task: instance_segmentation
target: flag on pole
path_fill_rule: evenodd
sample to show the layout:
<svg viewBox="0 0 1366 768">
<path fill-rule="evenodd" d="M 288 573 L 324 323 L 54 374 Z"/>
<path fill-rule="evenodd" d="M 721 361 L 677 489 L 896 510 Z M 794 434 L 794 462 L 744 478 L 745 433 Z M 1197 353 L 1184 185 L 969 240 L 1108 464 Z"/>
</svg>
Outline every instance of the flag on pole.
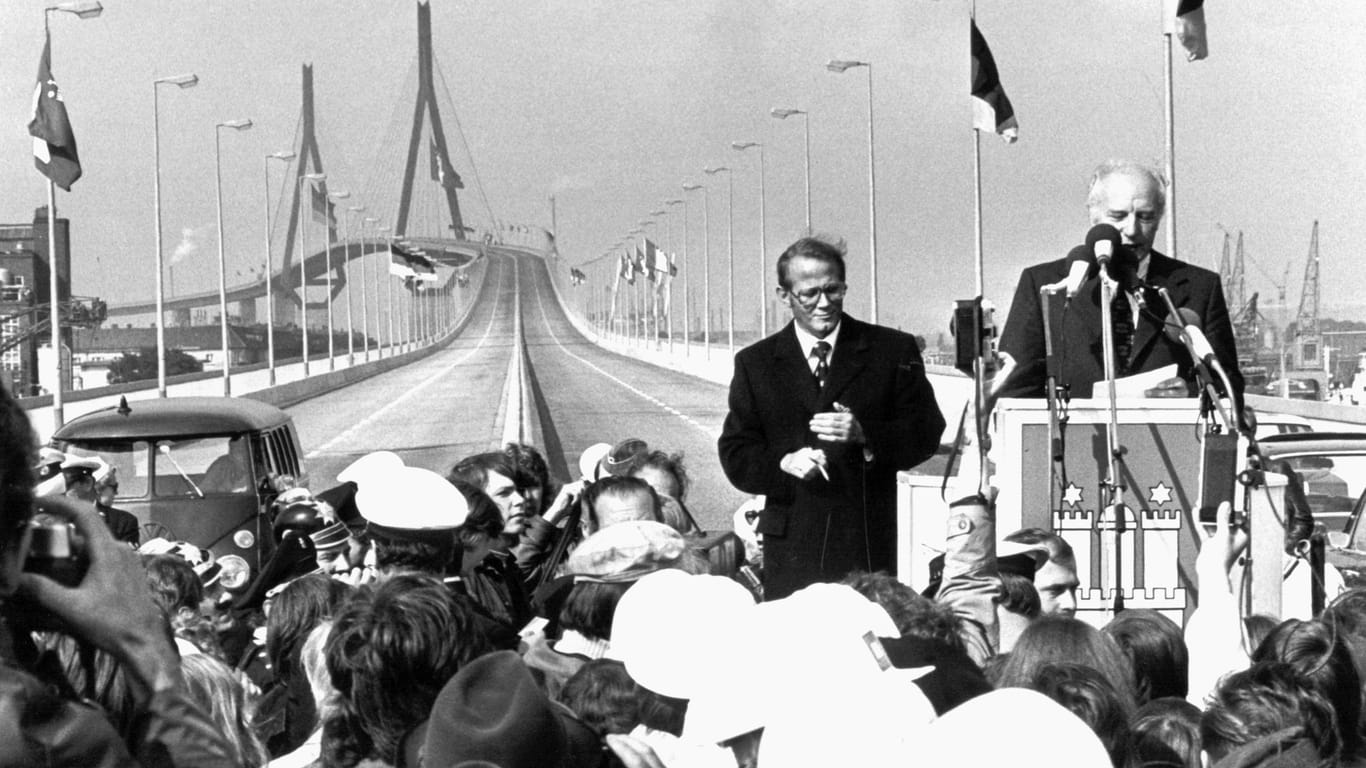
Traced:
<svg viewBox="0 0 1366 768">
<path fill-rule="evenodd" d="M 456 189 L 464 189 L 462 178 L 453 169 L 439 150 L 437 143 L 432 139 L 429 144 L 431 179 L 438 182 L 443 188 Z"/>
<path fill-rule="evenodd" d="M 64 103 L 50 69 L 50 39 L 45 41 L 32 100 L 32 118 L 28 125 L 29 134 L 34 138 L 34 158 L 36 168 L 66 192 L 82 174 L 76 143 Z"/>
<path fill-rule="evenodd" d="M 663 255 L 655 244 L 647 238 L 643 241 L 645 242 L 643 265 L 648 280 L 653 283 L 658 281 L 658 276 L 660 272 L 664 271 L 660 264 Z"/>
<path fill-rule="evenodd" d="M 635 281 L 635 272 L 631 260 L 627 253 L 623 252 L 620 256 L 620 264 L 618 274 L 619 278 L 624 278 L 630 285 L 634 285 Z"/>
<path fill-rule="evenodd" d="M 1011 103 L 1002 86 L 994 59 L 984 38 L 975 24 L 975 19 L 970 19 L 971 71 L 971 93 L 974 117 L 973 124 L 976 130 L 1000 134 L 1007 143 L 1014 143 L 1018 137 L 1018 126 Z"/>
<path fill-rule="evenodd" d="M 1197 61 L 1207 58 L 1208 51 L 1203 4 L 1204 0 L 1168 0 L 1167 12 L 1165 16 L 1168 27 L 1166 33 L 1175 35 L 1187 53 L 1187 61 Z"/>
<path fill-rule="evenodd" d="M 635 246 L 633 250 L 633 255 L 631 262 L 633 273 L 640 274 L 645 274 L 644 259 L 644 254 L 639 246 Z"/>
<path fill-rule="evenodd" d="M 331 226 L 335 224 L 333 209 L 335 205 L 329 200 L 324 186 L 315 183 L 310 185 L 312 215 L 315 223 Z"/>
</svg>

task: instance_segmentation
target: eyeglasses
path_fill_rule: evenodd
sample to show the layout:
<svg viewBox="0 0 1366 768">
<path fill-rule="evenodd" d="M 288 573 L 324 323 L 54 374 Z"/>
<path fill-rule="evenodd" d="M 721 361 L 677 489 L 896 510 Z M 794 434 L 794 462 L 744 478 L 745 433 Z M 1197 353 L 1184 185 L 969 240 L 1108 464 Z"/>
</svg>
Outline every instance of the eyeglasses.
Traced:
<svg viewBox="0 0 1366 768">
<path fill-rule="evenodd" d="M 800 304 L 809 306 L 817 304 L 822 293 L 831 302 L 843 300 L 847 292 L 847 286 L 844 282 L 835 284 L 798 291 L 788 290 L 789 295 L 795 298 Z"/>
</svg>

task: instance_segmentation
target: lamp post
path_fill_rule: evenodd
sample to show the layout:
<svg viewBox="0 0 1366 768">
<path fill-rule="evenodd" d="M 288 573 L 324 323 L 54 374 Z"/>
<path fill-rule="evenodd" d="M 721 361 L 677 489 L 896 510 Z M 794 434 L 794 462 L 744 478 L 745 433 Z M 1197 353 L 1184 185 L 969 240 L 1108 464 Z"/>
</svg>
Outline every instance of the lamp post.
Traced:
<svg viewBox="0 0 1366 768">
<path fill-rule="evenodd" d="M 675 271 L 672 259 L 669 260 L 669 271 L 666 295 L 668 300 L 667 323 L 667 331 L 669 339 L 669 351 L 672 355 L 674 333 L 673 335 L 672 317 L 674 313 L 674 308 L 672 300 L 672 283 Z M 664 201 L 666 208 L 680 205 L 684 206 L 685 220 L 683 231 L 684 253 L 686 253 L 687 232 L 686 227 L 686 203 L 684 199 L 677 198 Z M 672 228 L 672 219 L 669 219 L 669 244 L 671 249 L 676 247 L 673 237 Z"/>
<path fill-rule="evenodd" d="M 306 233 L 308 216 L 303 214 L 305 210 L 311 211 L 311 198 L 306 204 L 303 194 L 303 186 L 308 183 L 312 192 L 311 184 L 315 182 L 325 182 L 327 175 L 320 173 L 302 174 L 299 179 L 299 229 L 300 243 L 299 256 L 300 280 L 299 284 L 301 311 L 301 330 L 303 369 L 304 379 L 310 375 L 310 348 L 308 336 L 307 311 L 308 297 L 306 287 L 306 274 L 307 244 Z"/>
<path fill-rule="evenodd" d="M 52 391 L 52 414 L 54 431 L 60 429 L 64 424 L 63 392 L 67 382 L 62 363 L 61 324 L 58 265 L 56 255 L 56 217 L 55 182 L 49 177 L 46 184 L 48 201 L 47 220 L 48 236 L 49 310 L 50 342 L 53 353 L 55 373 Z M 44 8 L 45 41 L 48 46 L 47 54 L 50 58 L 50 15 L 55 12 L 69 13 L 80 19 L 98 18 L 103 9 L 99 2 L 63 2 Z"/>
<path fill-rule="evenodd" d="M 703 209 L 704 217 L 704 260 L 703 267 L 704 311 L 703 326 L 704 358 L 710 361 L 710 335 L 711 315 L 710 311 L 709 242 L 709 194 L 707 188 L 701 184 L 694 184 L 685 183 L 683 187 L 684 191 L 702 190 L 704 201 Z M 685 274 L 685 296 L 688 292 L 688 282 Z"/>
<path fill-rule="evenodd" d="M 344 238 L 346 242 L 345 264 L 346 268 L 346 296 L 348 343 L 348 367 L 354 366 L 355 361 L 354 350 L 354 333 L 352 295 L 352 281 L 349 274 L 351 260 L 350 256 L 349 215 L 344 220 Z M 361 253 L 362 279 L 364 275 L 364 254 L 363 229 L 364 223 L 362 219 L 361 234 L 362 238 Z M 347 209 L 349 213 L 363 213 L 367 207 L 363 206 L 352 206 Z"/>
<path fill-rule="evenodd" d="M 198 84 L 198 77 L 194 73 L 160 78 L 153 80 L 154 122 L 154 201 L 156 274 L 155 279 L 155 302 L 156 316 L 155 320 L 157 353 L 158 397 L 167 397 L 166 372 L 166 359 L 163 276 L 165 271 L 162 241 L 159 148 L 159 111 L 158 86 L 165 84 L 174 85 L 182 89 L 193 87 Z"/>
<path fill-rule="evenodd" d="M 689 221 L 688 206 L 686 192 L 690 186 L 685 183 L 681 186 L 685 193 L 684 197 L 669 201 L 669 205 L 678 204 L 683 205 L 683 214 L 684 218 L 683 227 L 682 253 L 683 291 L 684 316 L 683 321 L 685 358 L 690 356 L 691 348 L 690 325 L 690 309 L 688 255 Z"/>
<path fill-rule="evenodd" d="M 332 219 L 331 212 L 334 207 L 329 204 L 326 208 L 325 223 L 327 243 L 325 257 L 326 283 L 326 318 L 328 342 L 328 371 L 335 371 L 335 340 L 332 256 L 332 250 L 334 246 Z M 350 193 L 346 191 L 340 191 L 327 194 L 328 201 L 344 200 L 350 197 Z"/>
<path fill-rule="evenodd" d="M 728 342 L 729 352 L 733 358 L 735 350 L 734 333 L 734 292 L 733 288 L 734 268 L 733 227 L 733 175 L 730 168 L 725 166 L 704 169 L 705 173 L 709 175 L 725 172 L 728 183 L 728 213 L 727 228 L 728 250 L 727 291 L 727 308 Z"/>
<path fill-rule="evenodd" d="M 215 127 L 215 178 L 217 225 L 217 245 L 221 342 L 221 351 L 223 371 L 223 397 L 231 397 L 230 359 L 226 285 L 226 274 L 221 184 L 221 135 L 224 128 L 239 131 L 249 130 L 253 124 L 250 119 L 239 119 L 218 123 Z"/>
<path fill-rule="evenodd" d="M 362 288 L 362 307 L 363 343 L 364 359 L 368 364 L 370 357 L 368 330 L 368 296 L 367 273 L 364 255 L 365 240 L 364 229 L 366 224 L 378 225 L 380 220 L 376 217 L 365 217 L 362 221 L 362 262 L 361 266 Z M 378 313 L 378 299 L 376 303 Z"/>
<path fill-rule="evenodd" d="M 276 383 L 276 367 L 275 332 L 273 285 L 274 280 L 270 214 L 270 161 L 273 159 L 287 162 L 295 157 L 295 152 L 280 151 L 265 156 L 265 212 L 266 302 L 268 357 L 268 384 L 273 387 Z"/>
<path fill-rule="evenodd" d="M 812 233 L 811 216 L 810 173 L 809 113 L 804 110 L 792 108 L 774 108 L 769 112 L 774 118 L 783 119 L 796 115 L 801 115 L 803 119 L 805 152 L 804 174 L 805 182 L 806 226 L 806 232 L 808 236 Z"/>
<path fill-rule="evenodd" d="M 824 66 L 833 73 L 842 73 L 852 68 L 863 67 L 867 69 L 868 79 L 868 141 L 870 244 L 870 278 L 871 290 L 870 321 L 876 323 L 878 319 L 877 249 L 876 228 L 876 202 L 874 152 L 874 134 L 872 68 L 871 62 L 847 60 L 830 60 Z"/>
<path fill-rule="evenodd" d="M 389 354 L 391 358 L 394 353 L 394 346 L 393 303 L 392 280 L 386 280 L 387 309 L 388 341 Z M 385 237 L 386 245 L 388 242 L 388 235 L 383 234 L 391 230 L 390 225 L 376 226 L 376 234 Z M 383 348 L 377 345 L 377 351 L 378 357 L 383 358 Z M 379 299 L 377 294 L 376 303 L 378 313 Z M 378 336 L 378 317 L 377 319 L 377 338 Z"/>
<path fill-rule="evenodd" d="M 732 142 L 732 148 L 738 151 L 742 151 L 752 148 L 758 148 L 759 157 L 760 244 L 758 264 L 760 277 L 760 339 L 767 336 L 767 319 L 768 297 L 766 289 L 766 225 L 764 177 L 765 173 L 764 158 L 764 149 L 762 143 L 750 141 Z"/>
</svg>

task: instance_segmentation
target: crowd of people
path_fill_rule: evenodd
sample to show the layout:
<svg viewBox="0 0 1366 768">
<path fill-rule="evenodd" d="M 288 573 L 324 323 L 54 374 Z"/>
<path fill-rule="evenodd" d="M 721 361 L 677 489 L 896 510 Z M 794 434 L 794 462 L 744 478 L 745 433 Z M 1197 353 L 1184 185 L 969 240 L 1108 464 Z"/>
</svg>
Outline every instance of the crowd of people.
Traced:
<svg viewBox="0 0 1366 768">
<path fill-rule="evenodd" d="M 183 542 L 119 540 L 88 484 L 89 465 L 36 454 L 25 413 L 4 397 L 0 457 L 4 499 L 0 554 L 5 646 L 0 676 L 0 765 L 473 766 L 695 766 L 922 765 L 1303 766 L 1363 764 L 1362 677 L 1366 662 L 1366 592 L 1347 592 L 1311 620 L 1240 619 L 1228 574 L 1246 537 L 1223 521 L 1198 558 L 1200 605 L 1184 626 L 1155 611 L 1125 610 L 1099 629 L 1076 617 L 1077 563 L 1068 543 L 1044 530 L 1023 530 L 997 540 L 991 504 L 971 493 L 952 505 L 947 548 L 924 595 L 882 572 L 857 571 L 764 601 L 763 554 L 743 508 L 734 532 L 701 531 L 686 506 L 690 481 L 681 457 L 632 439 L 585 450 L 576 481 L 555 488 L 540 450 L 524 444 L 459 459 L 445 477 L 382 452 L 357 459 L 328 491 L 284 490 L 272 511 L 277 554 L 245 591 L 224 591 L 211 552 Z M 65 583 L 19 570 L 27 530 L 70 523 L 84 543 L 88 570 Z M 43 461 L 68 476 L 66 496 L 33 496 Z"/>
</svg>

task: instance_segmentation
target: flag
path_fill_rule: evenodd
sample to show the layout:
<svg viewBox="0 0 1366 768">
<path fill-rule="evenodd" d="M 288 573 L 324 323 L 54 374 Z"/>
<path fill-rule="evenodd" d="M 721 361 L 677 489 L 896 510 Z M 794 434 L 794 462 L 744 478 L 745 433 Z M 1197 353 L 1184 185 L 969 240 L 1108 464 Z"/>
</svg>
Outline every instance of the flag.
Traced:
<svg viewBox="0 0 1366 768">
<path fill-rule="evenodd" d="M 627 253 L 623 252 L 620 256 L 620 261 L 618 275 L 619 278 L 624 278 L 630 285 L 634 285 L 635 279 L 635 272 L 631 260 Z"/>
<path fill-rule="evenodd" d="M 644 256 L 644 270 L 650 282 L 657 282 L 658 273 L 664 270 L 660 267 L 660 262 L 662 255 L 656 245 L 647 237 L 644 241 L 645 245 Z"/>
<path fill-rule="evenodd" d="M 29 134 L 34 138 L 34 158 L 36 168 L 58 186 L 67 191 L 82 175 L 76 144 L 65 106 L 50 70 L 50 40 L 46 40 L 40 61 L 32 102 L 32 118 L 28 125 Z"/>
<path fill-rule="evenodd" d="M 631 264 L 633 273 L 643 274 L 645 273 L 644 262 L 644 255 L 640 247 L 637 245 L 634 249 Z"/>
<path fill-rule="evenodd" d="M 1014 115 L 1013 108 L 1001 84 L 994 59 L 984 38 L 975 24 L 975 19 L 970 19 L 971 70 L 971 92 L 974 117 L 973 123 L 976 130 L 1000 134 L 1008 144 L 1018 139 L 1018 125 Z"/>
<path fill-rule="evenodd" d="M 317 184 L 311 184 L 310 188 L 313 219 L 315 223 L 331 226 L 335 225 L 334 212 L 334 204 L 329 200 L 324 186 Z"/>
<path fill-rule="evenodd" d="M 458 189 L 464 189 L 462 178 L 453 169 L 439 150 L 436 142 L 433 138 L 429 143 L 431 179 L 438 182 L 443 188 Z"/>
<path fill-rule="evenodd" d="M 1207 58 L 1208 51 L 1205 20 L 1202 0 L 1169 0 L 1166 17 L 1169 26 L 1166 33 L 1175 35 L 1187 52 L 1187 61 L 1195 61 Z"/>
</svg>

